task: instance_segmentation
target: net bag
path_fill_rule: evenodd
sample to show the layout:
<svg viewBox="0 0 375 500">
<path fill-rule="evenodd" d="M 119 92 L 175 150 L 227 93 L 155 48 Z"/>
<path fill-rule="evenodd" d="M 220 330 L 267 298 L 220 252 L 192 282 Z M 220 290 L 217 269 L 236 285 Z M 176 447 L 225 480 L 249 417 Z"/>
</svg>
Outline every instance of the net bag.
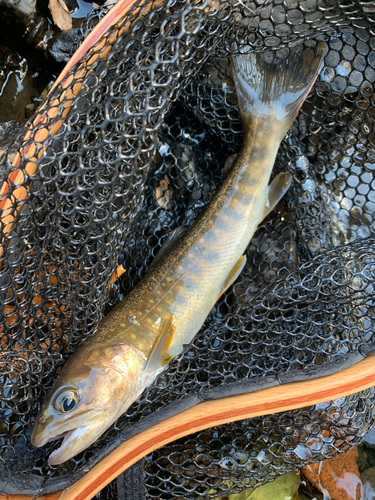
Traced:
<svg viewBox="0 0 375 500">
<path fill-rule="evenodd" d="M 375 10 L 373 2 L 324 0 L 251 2 L 233 1 L 160 0 L 134 3 L 122 11 L 57 84 L 42 107 L 1 157 L 0 182 L 0 368 L 0 492 L 35 496 L 60 490 L 75 482 L 119 444 L 144 429 L 200 402 L 334 373 L 375 353 L 373 326 L 375 195 L 375 109 L 373 86 L 375 79 Z M 55 443 L 38 450 L 30 445 L 30 435 L 39 406 L 65 360 L 95 329 L 101 319 L 139 282 L 169 233 L 178 226 L 191 226 L 222 180 L 224 161 L 239 149 L 243 137 L 236 96 L 228 65 L 230 54 L 247 51 L 287 51 L 316 46 L 319 41 L 326 41 L 325 65 L 307 101 L 280 148 L 273 175 L 289 169 L 294 183 L 275 211 L 259 227 L 247 249 L 247 265 L 236 283 L 220 298 L 198 335 L 129 409 L 94 445 L 61 466 L 48 466 L 47 458 Z M 374 392 L 373 388 L 351 396 L 307 408 L 226 424 L 171 443 L 146 458 L 144 498 L 215 498 L 272 480 L 278 474 L 330 457 L 357 444 L 373 424 Z M 123 475 L 101 496 L 111 498 L 128 489 Z M 120 263 L 127 272 L 109 288 L 111 275 Z M 88 33 L 100 15 L 94 12 L 86 27 Z"/>
</svg>

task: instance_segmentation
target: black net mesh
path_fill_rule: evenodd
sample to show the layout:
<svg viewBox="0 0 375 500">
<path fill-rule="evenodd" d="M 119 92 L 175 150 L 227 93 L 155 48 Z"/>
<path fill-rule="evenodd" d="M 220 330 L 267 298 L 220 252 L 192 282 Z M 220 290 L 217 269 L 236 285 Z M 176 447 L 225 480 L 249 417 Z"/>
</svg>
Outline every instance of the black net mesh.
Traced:
<svg viewBox="0 0 375 500">
<path fill-rule="evenodd" d="M 39 114 L 2 155 L 0 208 L 0 367 L 0 492 L 34 494 L 58 490 L 72 483 L 125 439 L 161 419 L 203 400 L 333 373 L 374 352 L 373 325 L 375 194 L 375 107 L 373 88 L 375 77 L 375 10 L 373 2 L 324 0 L 251 2 L 164 1 L 137 3 L 100 38 L 49 97 Z M 299 44 L 314 47 L 318 41 L 327 41 L 325 67 L 278 154 L 274 173 L 289 169 L 294 184 L 279 206 L 259 227 L 247 250 L 247 264 L 239 279 L 220 299 L 193 342 L 95 445 L 59 467 L 47 466 L 47 456 L 56 444 L 35 450 L 28 441 L 38 408 L 60 367 L 79 343 L 94 331 L 100 319 L 140 281 L 168 234 L 176 227 L 191 225 L 221 182 L 223 163 L 242 143 L 242 129 L 227 59 L 232 52 L 271 49 L 289 50 Z M 371 390 L 306 409 L 229 424 L 177 441 L 148 456 L 145 467 L 146 498 L 216 497 L 273 479 L 275 475 L 330 456 L 358 442 L 372 424 L 375 392 Z M 120 263 L 127 273 L 108 290 L 111 275 Z M 88 32 L 103 13 L 95 13 L 85 28 Z M 110 499 L 124 484 L 120 479 L 108 494 Z"/>
<path fill-rule="evenodd" d="M 260 417 L 212 428 L 176 441 L 158 450 L 148 457 L 145 469 L 145 484 L 148 498 L 214 498 L 240 492 L 245 488 L 252 488 L 274 479 L 280 474 L 297 469 L 306 464 L 333 457 L 336 453 L 348 451 L 351 446 L 359 443 L 365 420 L 371 421 L 373 414 L 371 407 L 375 404 L 374 391 L 366 391 L 353 396 L 303 409 L 264 417 Z"/>
</svg>

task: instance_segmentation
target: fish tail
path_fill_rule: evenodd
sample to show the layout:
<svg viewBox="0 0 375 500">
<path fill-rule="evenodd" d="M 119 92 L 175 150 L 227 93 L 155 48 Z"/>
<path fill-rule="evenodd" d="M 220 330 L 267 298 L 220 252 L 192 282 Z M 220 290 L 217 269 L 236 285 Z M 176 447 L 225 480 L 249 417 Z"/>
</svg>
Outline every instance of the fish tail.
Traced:
<svg viewBox="0 0 375 500">
<path fill-rule="evenodd" d="M 283 137 L 292 124 L 298 112 L 311 89 L 323 65 L 323 52 L 325 47 L 325 43 L 319 43 L 316 49 L 308 49 L 298 53 L 290 53 L 286 59 L 275 59 L 270 63 L 265 60 L 263 53 L 254 53 L 232 57 L 232 71 L 238 97 L 240 113 L 245 132 L 250 122 L 257 118 L 275 119 L 281 124 L 280 133 Z"/>
</svg>

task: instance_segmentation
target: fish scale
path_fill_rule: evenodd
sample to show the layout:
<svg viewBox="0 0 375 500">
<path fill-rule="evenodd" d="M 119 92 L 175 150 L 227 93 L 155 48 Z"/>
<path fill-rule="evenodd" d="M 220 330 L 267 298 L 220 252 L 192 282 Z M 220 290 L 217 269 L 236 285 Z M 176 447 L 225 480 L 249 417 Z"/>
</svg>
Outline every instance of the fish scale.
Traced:
<svg viewBox="0 0 375 500">
<path fill-rule="evenodd" d="M 289 187 L 289 175 L 280 174 L 268 185 L 280 142 L 289 128 L 315 80 L 321 66 L 322 49 L 319 45 L 317 56 L 312 50 L 292 55 L 279 66 L 267 65 L 259 53 L 234 57 L 232 61 L 233 73 L 244 130 L 244 143 L 224 180 L 209 204 L 192 227 L 183 233 L 179 231 L 169 238 L 144 278 L 119 305 L 102 320 L 95 334 L 84 342 L 67 362 L 44 402 L 32 433 L 32 443 L 37 447 L 64 435 L 64 442 L 50 457 L 50 464 L 59 464 L 72 457 L 94 442 L 137 398 L 164 368 L 172 357 L 178 355 L 197 333 L 220 295 L 233 283 L 245 264 L 244 252 L 259 223 L 275 205 Z"/>
</svg>

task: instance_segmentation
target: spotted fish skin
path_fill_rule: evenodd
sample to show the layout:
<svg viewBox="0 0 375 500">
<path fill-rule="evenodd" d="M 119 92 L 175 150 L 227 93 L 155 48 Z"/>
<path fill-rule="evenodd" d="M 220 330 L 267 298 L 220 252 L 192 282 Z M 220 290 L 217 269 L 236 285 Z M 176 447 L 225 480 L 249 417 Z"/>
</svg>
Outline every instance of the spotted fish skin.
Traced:
<svg viewBox="0 0 375 500">
<path fill-rule="evenodd" d="M 259 53 L 232 57 L 232 67 L 244 132 L 243 145 L 221 185 L 194 225 L 184 233 L 160 256 L 144 278 L 119 305 L 102 320 L 95 334 L 84 342 L 68 360 L 43 403 L 31 437 L 34 446 L 41 446 L 64 435 L 63 445 L 51 454 L 49 460 L 54 465 L 64 462 L 89 446 L 126 410 L 165 367 L 169 360 L 181 352 L 184 344 L 189 343 L 199 330 L 218 298 L 235 279 L 245 263 L 244 252 L 259 223 L 272 208 L 289 186 L 289 175 L 281 174 L 268 186 L 278 148 L 310 90 L 321 68 L 323 47 L 319 46 L 316 53 L 310 49 L 300 54 L 291 55 L 288 59 L 268 65 Z"/>
<path fill-rule="evenodd" d="M 109 338 L 128 343 L 134 346 L 148 358 L 162 326 L 164 319 L 172 317 L 174 331 L 173 340 L 167 351 L 172 357 L 182 351 L 182 345 L 190 342 L 202 325 L 223 290 L 227 278 L 234 265 L 243 254 L 262 217 L 263 208 L 267 197 L 269 179 L 281 139 L 279 130 L 275 127 L 270 130 L 269 121 L 262 119 L 254 123 L 255 134 L 250 136 L 237 156 L 235 163 L 202 215 L 191 228 L 181 238 L 175 246 L 129 295 L 126 300 L 111 312 L 101 324 L 95 337 L 89 342 L 102 342 Z M 257 171 L 258 175 L 254 175 L 253 171 Z"/>
</svg>

